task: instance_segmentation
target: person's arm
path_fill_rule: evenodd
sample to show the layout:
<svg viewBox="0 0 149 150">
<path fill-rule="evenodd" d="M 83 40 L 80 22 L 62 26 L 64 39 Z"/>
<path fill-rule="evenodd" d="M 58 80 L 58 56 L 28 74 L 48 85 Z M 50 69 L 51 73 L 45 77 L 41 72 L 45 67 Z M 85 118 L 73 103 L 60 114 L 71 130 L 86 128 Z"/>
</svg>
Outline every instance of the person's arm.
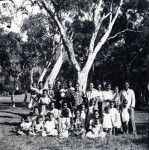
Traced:
<svg viewBox="0 0 149 150">
<path fill-rule="evenodd" d="M 133 90 L 132 89 L 131 98 L 131 108 L 135 108 L 135 104 L 136 102 L 135 98 L 135 94 Z"/>
</svg>

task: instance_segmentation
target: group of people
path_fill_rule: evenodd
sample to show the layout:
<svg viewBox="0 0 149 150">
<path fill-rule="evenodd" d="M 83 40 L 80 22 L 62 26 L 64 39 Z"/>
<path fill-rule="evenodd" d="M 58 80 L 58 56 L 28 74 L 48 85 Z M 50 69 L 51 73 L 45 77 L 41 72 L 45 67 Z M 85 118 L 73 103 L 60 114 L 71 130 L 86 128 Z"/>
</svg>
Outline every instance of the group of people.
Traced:
<svg viewBox="0 0 149 150">
<path fill-rule="evenodd" d="M 129 88 L 129 82 L 124 82 L 124 89 L 120 92 L 118 86 L 115 86 L 113 90 L 111 90 L 111 84 L 109 83 L 98 84 L 95 90 L 93 82 L 89 83 L 89 89 L 85 93 L 81 91 L 79 83 L 76 83 L 74 87 L 73 86 L 72 81 L 68 81 L 68 85 L 66 89 L 61 87 L 61 82 L 58 81 L 54 88 L 44 89 L 42 81 L 38 84 L 38 88 L 35 83 L 31 87 L 31 97 L 28 106 L 31 110 L 29 114 L 23 117 L 17 131 L 18 134 L 38 135 L 47 136 L 57 136 L 63 138 L 68 138 L 72 134 L 76 136 L 91 138 L 103 138 L 107 135 L 115 134 L 114 135 L 126 133 L 127 134 L 132 132 L 132 133 L 136 134 L 136 128 L 134 120 L 135 94 L 133 90 Z"/>
</svg>

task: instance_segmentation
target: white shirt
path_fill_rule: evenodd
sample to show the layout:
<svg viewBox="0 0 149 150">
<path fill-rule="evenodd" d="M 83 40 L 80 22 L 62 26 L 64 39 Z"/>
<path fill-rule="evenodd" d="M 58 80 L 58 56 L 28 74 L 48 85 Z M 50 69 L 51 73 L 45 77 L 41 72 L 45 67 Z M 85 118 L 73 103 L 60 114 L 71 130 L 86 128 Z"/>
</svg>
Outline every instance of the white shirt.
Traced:
<svg viewBox="0 0 149 150">
<path fill-rule="evenodd" d="M 128 102 L 127 107 L 130 108 L 128 107 L 133 107 L 134 109 L 135 105 L 135 94 L 133 90 L 132 89 L 128 89 L 126 92 L 126 90 L 122 90 L 120 94 L 121 99 L 122 103 L 125 98 Z"/>
<path fill-rule="evenodd" d="M 46 97 L 41 97 L 39 101 L 39 103 L 40 103 L 44 104 L 49 105 L 49 104 L 51 101 L 51 100 L 48 96 Z"/>
<path fill-rule="evenodd" d="M 54 118 L 57 118 L 55 119 L 59 118 L 59 110 L 55 108 L 52 110 L 50 110 L 48 111 L 54 115 Z"/>
<path fill-rule="evenodd" d="M 91 99 L 92 99 L 97 97 L 98 93 L 99 92 L 95 89 L 91 90 L 93 91 L 90 90 L 86 92 L 86 96 L 89 102 Z"/>
<path fill-rule="evenodd" d="M 103 91 L 103 100 L 113 100 L 114 97 L 113 92 L 114 91 L 110 90 L 108 91 Z"/>
<path fill-rule="evenodd" d="M 103 91 L 99 90 L 101 91 L 97 91 L 97 97 L 99 97 L 98 102 L 102 102 L 103 100 Z"/>
</svg>

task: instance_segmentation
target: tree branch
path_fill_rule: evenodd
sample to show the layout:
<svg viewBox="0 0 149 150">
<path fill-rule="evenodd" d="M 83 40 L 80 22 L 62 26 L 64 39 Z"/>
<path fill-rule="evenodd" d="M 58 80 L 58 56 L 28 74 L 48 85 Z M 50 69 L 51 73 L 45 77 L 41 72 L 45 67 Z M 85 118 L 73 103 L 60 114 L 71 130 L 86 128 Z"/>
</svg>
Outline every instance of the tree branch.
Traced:
<svg viewBox="0 0 149 150">
<path fill-rule="evenodd" d="M 124 29 L 126 30 L 123 30 L 119 32 L 113 36 L 108 38 L 107 41 L 108 41 L 115 38 L 119 35 L 126 32 L 126 31 L 135 32 L 139 32 L 139 33 L 144 31 L 137 31 L 129 29 Z"/>
<path fill-rule="evenodd" d="M 53 20 L 56 24 L 61 35 L 63 44 L 64 44 L 66 50 L 67 50 L 69 58 L 70 58 L 70 60 L 74 65 L 76 70 L 80 71 L 81 69 L 75 57 L 75 54 L 73 48 L 73 44 L 67 37 L 66 32 L 63 27 L 58 18 L 56 14 L 55 14 L 49 9 L 47 7 L 43 0 L 41 0 L 42 5 L 43 7 L 52 18 Z"/>
</svg>

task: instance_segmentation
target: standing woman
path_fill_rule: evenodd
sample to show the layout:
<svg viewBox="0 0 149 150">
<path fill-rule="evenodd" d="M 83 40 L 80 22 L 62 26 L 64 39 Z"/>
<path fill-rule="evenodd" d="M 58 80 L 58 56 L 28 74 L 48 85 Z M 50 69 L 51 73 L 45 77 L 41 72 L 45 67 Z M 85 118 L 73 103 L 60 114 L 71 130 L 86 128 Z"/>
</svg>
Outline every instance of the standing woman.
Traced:
<svg viewBox="0 0 149 150">
<path fill-rule="evenodd" d="M 117 86 L 114 87 L 114 92 L 113 96 L 114 96 L 113 100 L 115 103 L 115 107 L 118 111 L 120 109 L 120 105 L 121 103 L 120 98 L 119 87 Z"/>
<path fill-rule="evenodd" d="M 109 82 L 106 86 L 106 90 L 104 91 L 103 92 L 103 98 L 102 111 L 104 111 L 104 108 L 109 105 L 110 104 L 108 103 L 112 101 L 114 97 L 113 92 L 111 89 L 111 85 Z"/>
</svg>

